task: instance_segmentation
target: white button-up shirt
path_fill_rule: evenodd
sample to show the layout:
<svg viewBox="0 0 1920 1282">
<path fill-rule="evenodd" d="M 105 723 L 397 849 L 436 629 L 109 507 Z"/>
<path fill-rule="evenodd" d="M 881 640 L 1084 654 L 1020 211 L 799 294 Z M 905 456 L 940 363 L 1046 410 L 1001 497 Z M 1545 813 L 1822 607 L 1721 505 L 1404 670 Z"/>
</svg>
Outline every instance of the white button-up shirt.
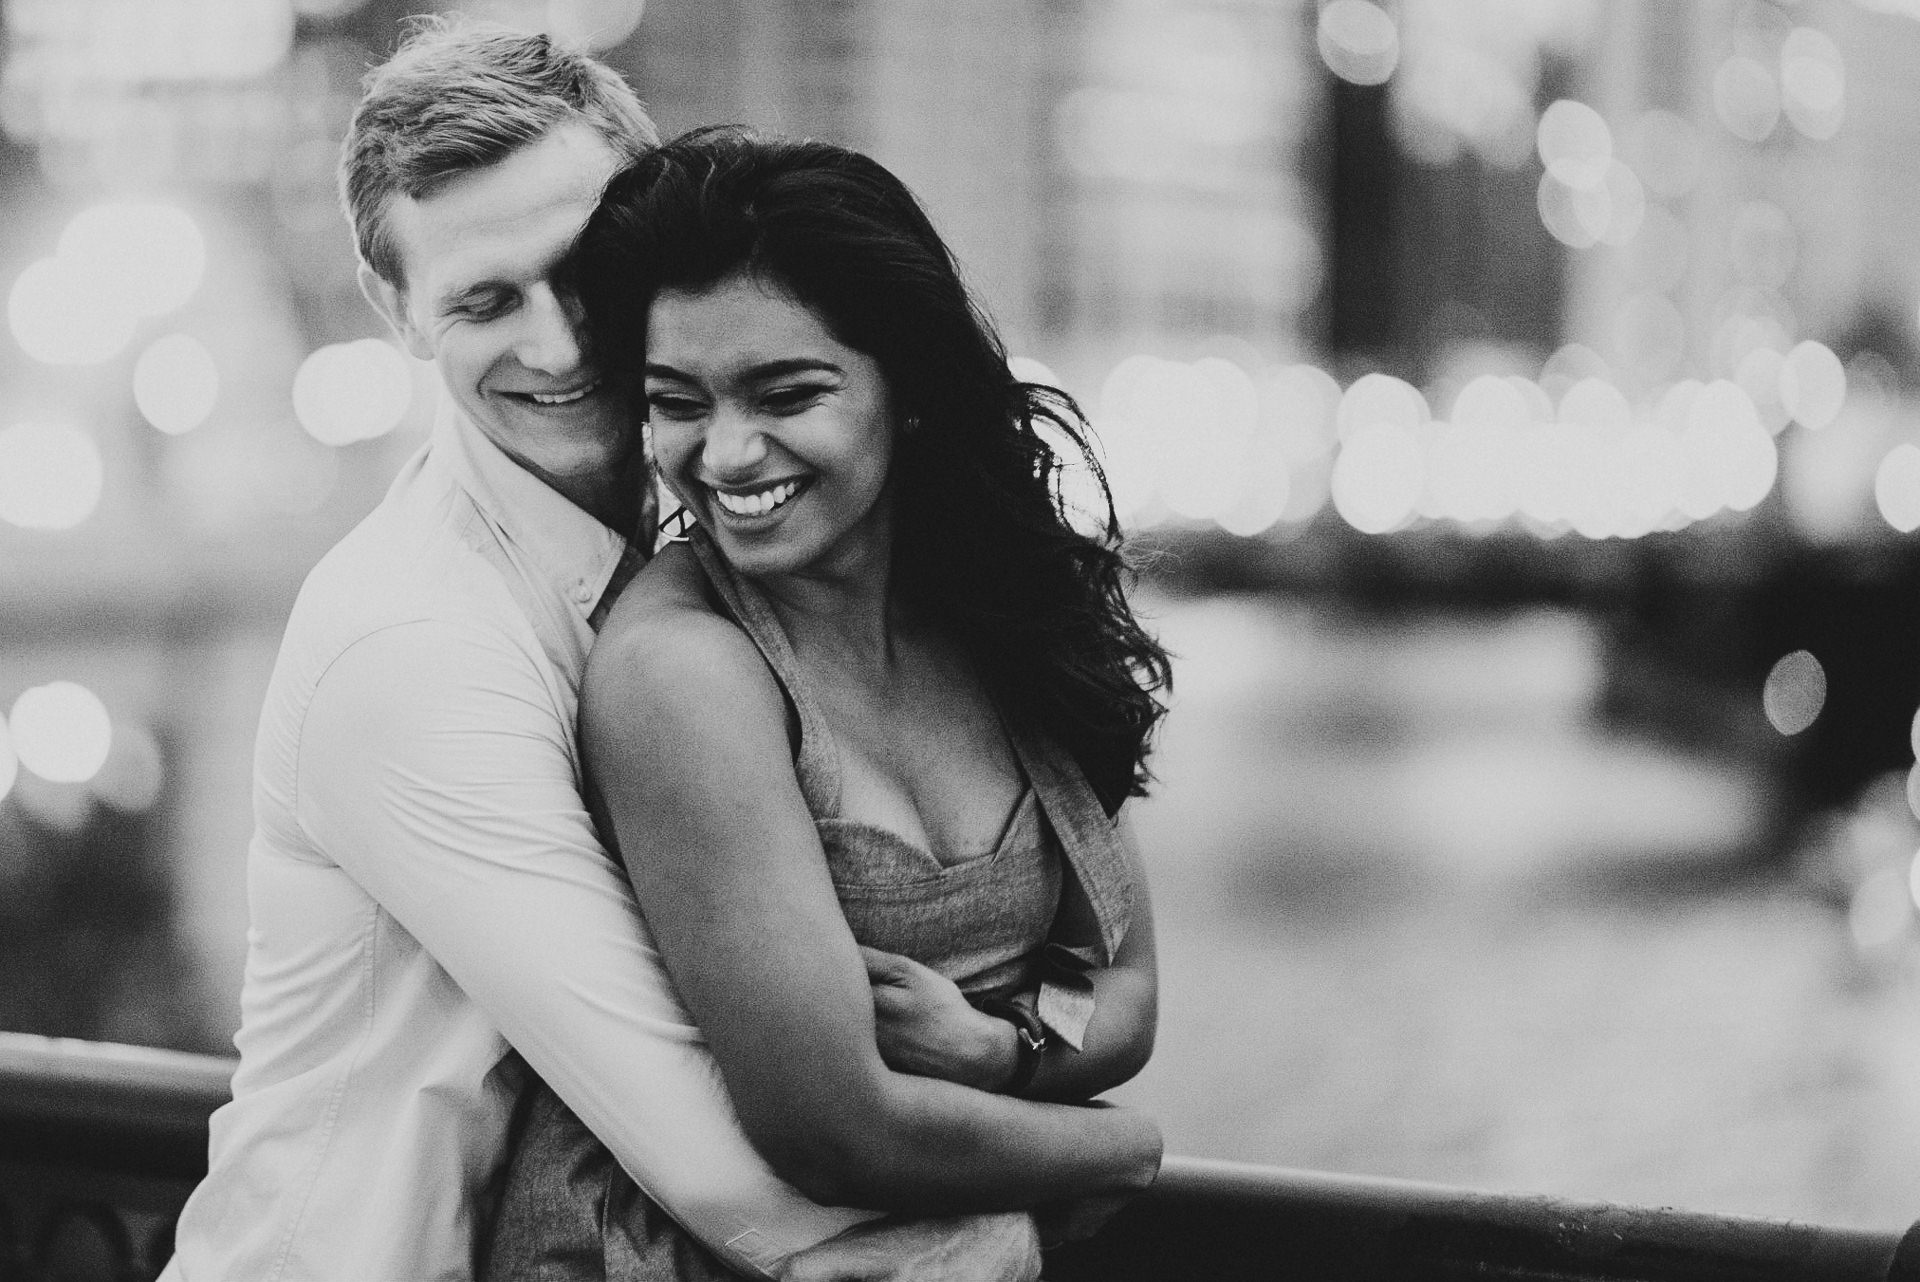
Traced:
<svg viewBox="0 0 1920 1282">
<path fill-rule="evenodd" d="M 608 1147 L 641 1187 L 738 1269 L 757 1274 L 871 1214 L 816 1206 L 776 1178 L 741 1134 L 716 1069 L 656 957 L 626 879 L 602 849 L 583 803 L 574 718 L 592 611 L 623 551 L 618 536 L 509 459 L 458 414 L 447 414 L 378 508 L 312 571 L 293 610 L 262 712 L 255 759 L 256 832 L 249 851 L 250 930 L 233 1100 L 212 1118 L 209 1174 L 183 1210 L 168 1278 L 180 1282 L 469 1279 L 504 1163 L 508 1122 L 524 1073 L 516 1049 Z"/>
</svg>

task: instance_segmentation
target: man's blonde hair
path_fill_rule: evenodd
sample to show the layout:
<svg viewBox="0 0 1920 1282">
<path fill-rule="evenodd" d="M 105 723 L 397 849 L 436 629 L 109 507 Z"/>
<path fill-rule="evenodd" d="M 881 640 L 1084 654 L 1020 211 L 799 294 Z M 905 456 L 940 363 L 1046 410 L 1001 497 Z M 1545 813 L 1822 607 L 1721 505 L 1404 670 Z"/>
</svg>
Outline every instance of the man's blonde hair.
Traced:
<svg viewBox="0 0 1920 1282">
<path fill-rule="evenodd" d="M 490 166 L 570 120 L 593 126 L 625 159 L 634 159 L 658 142 L 658 132 L 629 84 L 615 70 L 549 37 L 456 18 L 429 17 L 415 20 L 394 56 L 368 73 L 343 146 L 339 172 L 341 197 L 362 261 L 390 285 L 404 289 L 403 269 L 384 217 L 393 197 L 422 198 L 453 176 Z"/>
</svg>

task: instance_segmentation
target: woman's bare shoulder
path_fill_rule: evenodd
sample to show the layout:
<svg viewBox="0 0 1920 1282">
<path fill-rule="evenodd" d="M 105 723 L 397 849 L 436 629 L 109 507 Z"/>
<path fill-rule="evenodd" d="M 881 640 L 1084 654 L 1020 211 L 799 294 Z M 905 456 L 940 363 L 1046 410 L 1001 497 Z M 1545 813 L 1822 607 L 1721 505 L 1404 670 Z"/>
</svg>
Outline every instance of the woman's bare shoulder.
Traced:
<svg viewBox="0 0 1920 1282">
<path fill-rule="evenodd" d="M 661 550 L 633 579 L 612 608 L 590 651 L 582 697 L 587 704 L 630 703 L 637 698 L 656 705 L 661 701 L 695 707 L 706 699 L 763 697 L 770 690 L 778 707 L 778 692 L 752 640 L 716 606 L 707 577 L 689 548 L 673 543 Z"/>
</svg>

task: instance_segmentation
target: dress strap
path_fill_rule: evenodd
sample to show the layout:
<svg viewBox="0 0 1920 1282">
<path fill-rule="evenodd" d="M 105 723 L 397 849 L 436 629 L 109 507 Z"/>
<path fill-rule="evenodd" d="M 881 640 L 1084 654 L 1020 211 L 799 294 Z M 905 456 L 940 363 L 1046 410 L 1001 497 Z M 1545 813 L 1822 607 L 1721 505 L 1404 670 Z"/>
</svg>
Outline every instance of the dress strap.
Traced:
<svg viewBox="0 0 1920 1282">
<path fill-rule="evenodd" d="M 1057 836 L 1072 879 L 1085 899 L 1089 913 L 1070 912 L 1064 902 L 1051 930 L 1043 959 L 1037 1011 L 1043 1023 L 1076 1050 L 1080 1049 L 1096 1003 L 1089 972 L 1113 963 L 1130 923 L 1136 898 L 1134 878 L 1115 820 L 1107 816 L 1075 762 L 1064 751 L 1028 731 L 1008 729 L 1016 753 Z"/>
<path fill-rule="evenodd" d="M 1010 737 L 1022 767 L 1031 782 L 1061 844 L 1065 856 L 1089 902 L 1098 926 L 1089 939 L 1068 942 L 1093 949 L 1092 964 L 1110 965 L 1131 921 L 1135 897 L 1134 878 L 1114 819 L 1107 816 L 1075 762 L 1064 751 L 1029 731 L 1010 729 Z"/>
<path fill-rule="evenodd" d="M 840 764 L 829 724 L 810 694 L 800 665 L 782 626 L 758 588 L 733 568 L 704 529 L 694 525 L 685 538 L 729 615 L 754 643 L 795 710 L 800 725 L 800 743 L 795 759 L 796 774 L 809 809 L 817 820 L 839 817 L 842 793 Z"/>
</svg>

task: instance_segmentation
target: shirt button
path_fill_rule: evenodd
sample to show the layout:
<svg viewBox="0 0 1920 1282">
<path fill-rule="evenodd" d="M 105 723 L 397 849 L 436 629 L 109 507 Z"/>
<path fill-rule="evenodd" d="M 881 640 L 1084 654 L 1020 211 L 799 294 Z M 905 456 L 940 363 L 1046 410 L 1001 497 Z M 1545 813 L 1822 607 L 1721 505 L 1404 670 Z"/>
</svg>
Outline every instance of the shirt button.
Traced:
<svg viewBox="0 0 1920 1282">
<path fill-rule="evenodd" d="M 594 594 L 591 586 L 583 581 L 575 589 L 574 598 L 580 605 L 587 605 L 592 602 Z"/>
</svg>

